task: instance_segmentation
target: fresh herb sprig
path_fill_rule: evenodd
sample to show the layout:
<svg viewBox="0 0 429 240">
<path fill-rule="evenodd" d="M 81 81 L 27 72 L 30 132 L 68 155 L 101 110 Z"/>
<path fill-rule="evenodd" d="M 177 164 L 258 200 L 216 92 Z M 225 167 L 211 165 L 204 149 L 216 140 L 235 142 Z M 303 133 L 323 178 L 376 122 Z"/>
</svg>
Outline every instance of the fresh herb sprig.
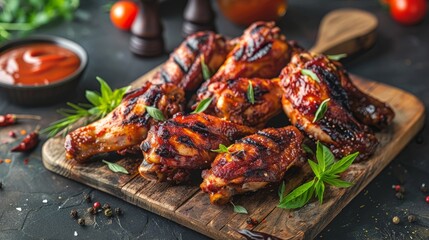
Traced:
<svg viewBox="0 0 429 240">
<path fill-rule="evenodd" d="M 255 103 L 254 92 L 253 86 L 251 81 L 249 79 L 248 84 L 249 84 L 247 90 L 247 98 L 251 104 L 254 104 Z"/>
<path fill-rule="evenodd" d="M 207 99 L 203 99 L 198 105 L 192 113 L 192 114 L 196 113 L 200 113 L 205 111 L 210 105 L 213 99 L 214 98 L 205 98 Z"/>
<path fill-rule="evenodd" d="M 64 134 L 66 134 L 71 125 L 75 123 L 79 120 L 83 118 L 88 118 L 84 124 L 97 120 L 105 116 L 120 104 L 124 95 L 130 88 L 129 86 L 114 90 L 112 90 L 108 84 L 101 78 L 97 76 L 97 79 L 100 84 L 100 93 L 93 91 L 86 91 L 85 95 L 87 100 L 89 101 L 89 104 L 76 104 L 68 102 L 67 105 L 72 108 L 68 109 L 61 109 L 57 112 L 66 117 L 52 123 L 46 128 L 41 131 L 41 133 L 47 133 L 48 136 L 51 137 L 55 135 L 61 131 L 65 129 Z"/>
<path fill-rule="evenodd" d="M 330 98 L 328 98 L 323 101 L 322 102 L 319 106 L 312 121 L 314 124 L 317 120 L 318 121 L 323 118 L 328 108 L 328 103 L 330 100 Z"/>
<path fill-rule="evenodd" d="M 151 117 L 157 121 L 165 121 L 166 119 L 162 112 L 162 111 L 155 107 L 147 106 L 145 108 L 148 113 Z"/>
<path fill-rule="evenodd" d="M 347 57 L 347 54 L 343 53 L 344 54 L 329 55 L 327 55 L 328 59 L 336 61 L 338 61 L 343 58 Z"/>
<path fill-rule="evenodd" d="M 73 16 L 75 11 L 79 5 L 79 0 L 66 0 L 62 1 L 54 0 L 38 0 L 34 1 L 24 0 L 0 0 L 0 41 L 6 39 L 10 38 L 11 32 L 14 31 L 27 31 L 32 30 L 58 19 L 70 20 Z"/>
<path fill-rule="evenodd" d="M 233 210 L 235 213 L 244 214 L 248 214 L 248 212 L 246 208 L 240 205 L 235 205 L 232 201 L 230 202 L 233 206 Z"/>
<path fill-rule="evenodd" d="M 317 163 L 309 159 L 308 162 L 315 176 L 312 180 L 301 185 L 285 196 L 285 184 L 283 182 L 279 189 L 279 196 L 280 200 L 278 206 L 280 208 L 291 209 L 302 208 L 315 194 L 321 205 L 323 202 L 324 193 L 326 184 L 341 188 L 352 187 L 352 183 L 340 179 L 339 173 L 340 174 L 347 170 L 359 154 L 358 152 L 345 156 L 340 161 L 335 161 L 335 158 L 331 151 L 325 146 L 319 142 L 317 144 L 316 155 Z"/>
<path fill-rule="evenodd" d="M 205 59 L 203 55 L 201 55 L 201 64 L 203 79 L 206 80 L 210 79 L 212 75 L 212 74 L 209 68 L 205 62 Z"/>
<path fill-rule="evenodd" d="M 214 150 L 210 150 L 213 152 L 220 153 L 228 153 L 229 151 L 229 147 L 227 147 L 223 144 L 219 144 L 219 148 Z"/>
<path fill-rule="evenodd" d="M 118 173 L 129 174 L 129 172 L 122 166 L 116 163 L 114 163 L 104 160 L 101 161 L 106 164 L 107 164 L 108 168 L 113 172 Z"/>
<path fill-rule="evenodd" d="M 312 70 L 306 69 L 301 69 L 301 74 L 309 77 L 315 81 L 319 83 L 320 83 L 320 79 L 318 77 Z"/>
</svg>

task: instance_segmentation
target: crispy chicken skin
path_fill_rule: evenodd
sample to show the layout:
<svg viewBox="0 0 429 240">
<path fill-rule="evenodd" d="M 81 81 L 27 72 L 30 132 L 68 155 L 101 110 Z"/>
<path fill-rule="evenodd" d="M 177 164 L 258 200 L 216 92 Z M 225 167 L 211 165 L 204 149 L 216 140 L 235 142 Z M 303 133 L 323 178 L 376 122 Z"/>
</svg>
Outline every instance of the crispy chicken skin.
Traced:
<svg viewBox="0 0 429 240">
<path fill-rule="evenodd" d="M 359 122 L 352 114 L 354 110 L 350 101 L 352 91 L 346 88 L 356 88 L 352 83 L 338 63 L 331 61 L 325 56 L 303 52 L 294 54 L 290 63 L 284 69 L 280 77 L 284 93 L 282 100 L 284 110 L 291 122 L 301 130 L 305 132 L 312 138 L 321 141 L 329 146 L 335 156 L 339 158 L 358 151 L 359 153 L 358 160 L 366 159 L 373 154 L 379 142 L 367 126 Z M 320 120 L 313 122 L 317 110 L 323 101 L 330 98 L 326 112 Z M 302 73 L 303 68 L 311 71 L 318 76 L 318 80 Z M 383 104 L 382 108 L 387 107 Z"/>
<path fill-rule="evenodd" d="M 215 33 L 206 31 L 208 32 L 198 32 L 187 37 L 183 43 L 173 52 L 157 74 L 156 81 L 153 83 L 172 83 L 182 88 L 186 91 L 191 91 L 196 89 L 201 83 L 203 79 L 201 63 L 201 58 L 204 58 L 205 64 L 207 65 L 211 72 L 216 72 L 225 60 L 229 51 L 232 49 L 232 45 L 228 44 L 224 37 Z"/>
<path fill-rule="evenodd" d="M 77 129 L 66 136 L 65 143 L 66 155 L 67 159 L 73 159 L 79 162 L 85 162 L 92 156 L 101 153 L 116 151 L 130 148 L 141 143 L 145 139 L 150 126 L 156 122 L 146 111 L 145 106 L 152 106 L 156 107 L 163 112 L 164 116 L 168 118 L 179 112 L 183 111 L 183 106 L 185 99 L 185 94 L 183 90 L 172 84 L 155 85 L 147 82 L 144 86 L 131 92 L 126 95 L 120 105 L 116 108 L 104 118 L 83 127 Z"/>
<path fill-rule="evenodd" d="M 218 82 L 213 82 L 209 84 L 207 90 L 201 95 L 203 99 L 208 98 L 213 98 L 213 99 L 209 107 L 205 112 L 206 113 L 236 123 L 256 127 L 263 127 L 268 120 L 281 112 L 282 106 L 281 104 L 282 90 L 279 84 L 279 79 L 272 80 L 255 78 L 251 79 L 243 78 Z M 254 93 L 254 104 L 251 103 L 247 95 L 247 92 L 250 82 L 252 85 Z M 194 108 L 199 104 L 195 103 Z"/>
<path fill-rule="evenodd" d="M 150 129 L 147 139 L 140 144 L 144 155 L 144 160 L 139 169 L 140 174 L 147 179 L 162 181 L 173 181 L 177 183 L 187 180 L 188 171 L 192 169 L 199 169 L 208 168 L 217 154 L 211 150 L 219 149 L 219 144 L 230 145 L 233 141 L 253 133 L 257 130 L 252 128 L 236 124 L 202 113 L 187 115 L 177 114 L 172 118 L 159 124 L 155 125 Z"/>
<path fill-rule="evenodd" d="M 216 204 L 224 204 L 230 201 L 233 195 L 251 191 L 255 191 L 263 187 L 272 182 L 277 182 L 282 180 L 286 171 L 303 156 L 301 146 L 303 139 L 302 133 L 294 126 L 283 127 L 282 129 L 268 128 L 239 140 L 234 144 L 228 148 L 228 152 L 219 154 L 211 165 L 211 169 L 203 171 L 203 181 L 200 186 L 203 191 L 209 193 L 211 203 Z"/>
</svg>

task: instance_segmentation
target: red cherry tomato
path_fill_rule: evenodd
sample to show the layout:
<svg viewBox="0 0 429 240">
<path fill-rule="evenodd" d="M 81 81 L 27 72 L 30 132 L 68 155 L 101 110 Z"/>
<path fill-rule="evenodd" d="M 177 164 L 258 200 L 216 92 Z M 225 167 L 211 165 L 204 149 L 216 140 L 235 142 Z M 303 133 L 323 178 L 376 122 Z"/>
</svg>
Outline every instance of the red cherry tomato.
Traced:
<svg viewBox="0 0 429 240">
<path fill-rule="evenodd" d="M 138 8 L 137 4 L 131 1 L 118 1 L 111 7 L 110 12 L 110 18 L 113 24 L 118 28 L 124 30 L 129 30 L 138 12 Z"/>
<path fill-rule="evenodd" d="M 427 0 L 390 0 L 390 14 L 396 21 L 405 25 L 412 25 L 417 23 L 421 21 L 425 17 L 427 10 Z"/>
</svg>

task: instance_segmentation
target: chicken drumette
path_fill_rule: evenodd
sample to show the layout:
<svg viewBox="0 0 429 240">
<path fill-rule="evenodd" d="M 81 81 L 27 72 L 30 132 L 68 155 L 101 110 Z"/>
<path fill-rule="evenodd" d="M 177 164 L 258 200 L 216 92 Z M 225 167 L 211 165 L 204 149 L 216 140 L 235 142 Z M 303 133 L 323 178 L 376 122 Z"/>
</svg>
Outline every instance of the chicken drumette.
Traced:
<svg viewBox="0 0 429 240">
<path fill-rule="evenodd" d="M 305 52 L 294 54 L 290 63 L 284 69 L 280 77 L 284 93 L 282 100 L 284 110 L 293 124 L 313 138 L 327 144 L 337 157 L 342 157 L 354 152 L 360 152 L 358 160 L 367 159 L 376 149 L 378 141 L 366 124 L 379 127 L 385 126 L 391 122 L 394 115 L 392 110 L 385 104 L 359 91 L 353 84 L 339 62 L 332 61 L 322 55 L 317 55 Z M 323 102 L 328 99 L 327 110 L 320 120 L 315 119 L 316 112 Z"/>
<path fill-rule="evenodd" d="M 149 179 L 161 181 L 173 181 L 177 183 L 186 181 L 190 170 L 208 168 L 215 157 L 217 153 L 211 151 L 219 148 L 219 144 L 230 145 L 233 141 L 253 133 L 257 130 L 241 125 L 235 124 L 203 113 L 186 115 L 176 114 L 173 118 L 152 127 L 149 132 L 146 140 L 142 142 L 141 146 L 144 156 L 144 160 L 139 169 L 140 174 L 144 177 Z"/>
<path fill-rule="evenodd" d="M 214 161 L 210 170 L 203 171 L 203 182 L 200 186 L 203 191 L 209 193 L 211 203 L 216 204 L 224 204 L 228 202 L 233 195 L 243 193 L 249 191 L 255 191 L 265 186 L 271 182 L 278 182 L 282 180 L 286 171 L 299 160 L 303 157 L 301 145 L 303 140 L 303 136 L 301 132 L 293 126 L 276 129 L 272 128 L 265 129 L 239 140 L 234 144 L 228 148 L 228 152 L 219 154 Z"/>
</svg>

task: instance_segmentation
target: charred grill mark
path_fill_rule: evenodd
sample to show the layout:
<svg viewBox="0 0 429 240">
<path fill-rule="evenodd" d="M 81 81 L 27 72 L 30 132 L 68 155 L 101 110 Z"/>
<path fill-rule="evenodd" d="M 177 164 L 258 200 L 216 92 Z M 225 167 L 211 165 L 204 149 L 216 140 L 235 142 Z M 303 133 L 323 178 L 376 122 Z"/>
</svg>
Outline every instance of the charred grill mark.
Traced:
<svg viewBox="0 0 429 240">
<path fill-rule="evenodd" d="M 171 82 L 171 79 L 169 73 L 164 70 L 166 69 L 162 69 L 160 73 L 162 80 L 167 83 Z"/>
<path fill-rule="evenodd" d="M 243 143 L 248 144 L 256 147 L 259 151 L 263 151 L 267 149 L 267 147 L 260 143 L 250 138 L 245 138 L 240 141 Z"/>
<path fill-rule="evenodd" d="M 142 143 L 140 147 L 142 151 L 147 152 L 150 148 L 151 146 L 149 142 L 146 141 L 142 142 Z"/>
<path fill-rule="evenodd" d="M 337 75 L 334 74 L 325 69 L 320 66 L 315 66 L 314 65 L 313 70 L 321 76 L 322 76 L 329 88 L 331 97 L 343 107 L 348 110 L 350 110 L 348 97 L 347 93 L 343 87 L 342 88 L 341 82 Z"/>
<path fill-rule="evenodd" d="M 185 63 L 179 58 L 181 57 L 175 56 L 173 58 L 174 61 L 179 67 L 183 73 L 188 73 L 190 66 L 185 65 Z"/>
<path fill-rule="evenodd" d="M 155 150 L 155 153 L 160 156 L 162 157 L 169 158 L 173 158 L 175 154 L 167 149 L 166 147 L 162 146 L 161 146 Z"/>
<path fill-rule="evenodd" d="M 190 147 L 195 147 L 195 146 L 190 137 L 185 135 L 181 136 L 179 136 L 177 140 L 181 143 L 182 143 Z"/>
<path fill-rule="evenodd" d="M 246 155 L 245 156 L 245 151 L 243 150 L 242 150 L 235 152 L 231 153 L 232 156 L 240 160 L 244 160 L 244 159 Z"/>
<path fill-rule="evenodd" d="M 255 25 L 251 31 L 249 32 L 252 34 L 258 34 L 259 31 L 262 27 L 267 26 L 265 24 L 261 23 L 262 24 Z"/>
<path fill-rule="evenodd" d="M 267 138 L 271 140 L 278 146 L 280 146 L 280 142 L 281 144 L 283 140 L 282 138 L 268 133 L 264 131 L 258 131 L 257 134 L 263 137 Z"/>
<path fill-rule="evenodd" d="M 168 129 L 164 129 L 166 128 L 162 129 L 162 131 L 160 135 L 161 138 L 165 140 L 168 140 L 171 136 L 170 131 L 169 133 Z"/>
<path fill-rule="evenodd" d="M 189 38 L 186 43 L 187 48 L 193 52 L 194 53 L 199 51 L 199 45 L 204 44 L 206 42 L 207 42 L 209 36 L 207 35 L 209 34 L 205 34 L 197 37 Z"/>
<path fill-rule="evenodd" d="M 268 91 L 267 89 L 256 84 L 253 84 L 254 93 L 254 97 L 256 101 L 257 100 L 260 99 L 263 95 L 269 93 L 269 89 Z"/>
<path fill-rule="evenodd" d="M 208 136 L 206 135 L 211 134 L 207 127 L 207 126 L 200 122 L 196 122 L 195 124 L 189 127 L 191 130 L 204 136 Z"/>
<path fill-rule="evenodd" d="M 237 49 L 233 55 L 235 60 L 238 61 L 241 59 L 244 53 L 244 47 L 242 46 L 238 49 Z"/>
<path fill-rule="evenodd" d="M 269 53 L 272 47 L 272 43 L 268 43 L 257 49 L 254 49 L 252 53 L 248 59 L 249 62 L 252 62 L 257 60 L 263 57 Z"/>
</svg>

